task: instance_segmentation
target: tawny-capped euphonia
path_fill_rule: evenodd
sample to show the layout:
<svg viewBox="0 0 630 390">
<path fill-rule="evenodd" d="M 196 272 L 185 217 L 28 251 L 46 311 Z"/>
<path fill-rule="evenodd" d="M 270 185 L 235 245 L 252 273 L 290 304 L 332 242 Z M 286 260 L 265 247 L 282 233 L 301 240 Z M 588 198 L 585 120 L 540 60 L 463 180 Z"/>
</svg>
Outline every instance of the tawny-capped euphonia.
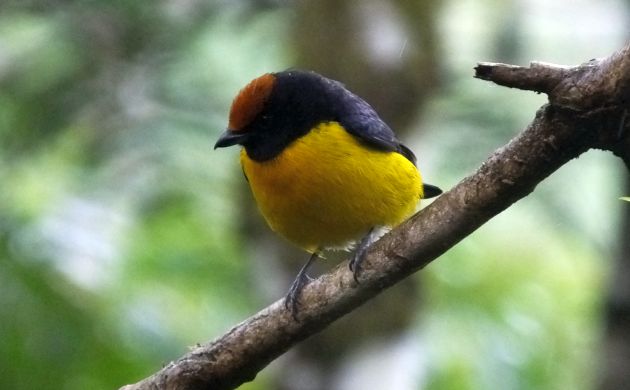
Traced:
<svg viewBox="0 0 630 390">
<path fill-rule="evenodd" d="M 395 226 L 414 213 L 420 199 L 440 195 L 441 189 L 423 183 L 412 151 L 402 144 L 370 105 L 338 82 L 309 71 L 290 70 L 276 73 L 267 73 L 253 80 L 238 93 L 231 106 L 228 128 L 216 142 L 215 148 L 241 144 L 240 161 L 245 175 L 260 210 L 271 229 L 312 254 L 308 261 L 299 272 L 286 297 L 285 304 L 295 317 L 300 290 L 308 280 L 307 269 L 322 250 L 332 248 L 348 248 L 358 241 L 358 245 L 349 266 L 357 279 L 363 254 L 374 239 L 377 228 Z"/>
</svg>

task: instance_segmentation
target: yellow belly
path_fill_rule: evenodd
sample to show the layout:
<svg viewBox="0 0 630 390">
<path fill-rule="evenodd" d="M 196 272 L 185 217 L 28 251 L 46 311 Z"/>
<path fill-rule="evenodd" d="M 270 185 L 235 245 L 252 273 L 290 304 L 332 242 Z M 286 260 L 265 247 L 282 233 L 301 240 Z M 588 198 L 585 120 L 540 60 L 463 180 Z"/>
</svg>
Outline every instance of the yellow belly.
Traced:
<svg viewBox="0 0 630 390">
<path fill-rule="evenodd" d="M 279 155 L 269 161 L 257 162 L 249 158 L 245 150 L 241 150 L 241 163 L 259 208 L 272 230 L 310 252 L 325 248 L 346 246 L 366 234 L 372 227 L 397 225 L 414 212 L 422 194 L 422 184 L 420 174 L 415 166 L 399 153 L 379 151 L 367 147 L 347 132 L 336 121 L 320 125 L 292 143 Z"/>
</svg>

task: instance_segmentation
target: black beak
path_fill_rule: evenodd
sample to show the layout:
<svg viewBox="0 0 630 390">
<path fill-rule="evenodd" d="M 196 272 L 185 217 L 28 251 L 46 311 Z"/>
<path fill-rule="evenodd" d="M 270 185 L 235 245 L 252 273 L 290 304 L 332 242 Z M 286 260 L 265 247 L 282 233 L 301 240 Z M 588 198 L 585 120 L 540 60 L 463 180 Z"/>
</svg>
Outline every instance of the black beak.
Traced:
<svg viewBox="0 0 630 390">
<path fill-rule="evenodd" d="M 221 135 L 215 144 L 214 149 L 223 147 L 227 147 L 232 146 L 238 144 L 242 144 L 248 137 L 248 133 L 235 132 L 227 128 Z"/>
</svg>

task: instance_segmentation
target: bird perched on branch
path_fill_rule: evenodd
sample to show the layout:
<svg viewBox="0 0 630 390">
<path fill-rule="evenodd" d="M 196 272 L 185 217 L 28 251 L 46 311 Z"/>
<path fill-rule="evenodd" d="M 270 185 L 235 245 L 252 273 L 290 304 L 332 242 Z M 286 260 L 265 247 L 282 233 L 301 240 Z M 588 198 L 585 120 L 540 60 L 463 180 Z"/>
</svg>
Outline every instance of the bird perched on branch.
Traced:
<svg viewBox="0 0 630 390">
<path fill-rule="evenodd" d="M 423 183 L 412 151 L 402 144 L 369 104 L 337 82 L 310 71 L 289 70 L 282 72 L 265 74 L 253 80 L 238 93 L 231 106 L 228 128 L 216 142 L 215 148 L 241 144 L 240 162 L 259 208 L 271 229 L 312 254 L 293 282 L 285 299 L 285 307 L 296 316 L 300 291 L 310 278 L 305 273 L 323 249 L 348 248 L 358 242 L 355 253 L 350 262 L 350 268 L 357 282 L 363 256 L 376 236 L 378 228 L 395 226 L 414 213 L 420 199 L 437 196 L 442 192 L 439 188 Z"/>
</svg>

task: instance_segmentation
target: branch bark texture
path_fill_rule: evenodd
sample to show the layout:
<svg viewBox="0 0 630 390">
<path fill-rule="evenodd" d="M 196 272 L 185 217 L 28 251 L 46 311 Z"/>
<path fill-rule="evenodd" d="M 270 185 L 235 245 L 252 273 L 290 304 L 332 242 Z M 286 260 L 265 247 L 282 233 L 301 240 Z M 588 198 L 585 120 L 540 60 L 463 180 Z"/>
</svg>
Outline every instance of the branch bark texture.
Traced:
<svg viewBox="0 0 630 390">
<path fill-rule="evenodd" d="M 124 390 L 157 389 L 232 389 L 254 378 L 260 370 L 295 344 L 320 330 L 385 289 L 427 265 L 493 217 L 533 191 L 536 185 L 564 164 L 591 148 L 600 148 L 613 151 L 620 156 L 627 156 L 630 149 L 627 115 L 630 92 L 630 45 L 605 59 L 596 60 L 574 67 L 536 63 L 528 68 L 501 64 L 481 63 L 476 69 L 476 77 L 507 86 L 548 93 L 550 102 L 539 109 L 530 125 L 510 142 L 493 153 L 474 174 L 466 178 L 422 211 L 375 243 L 367 253 L 358 285 L 354 280 L 346 262 L 304 287 L 297 322 L 284 308 L 282 301 L 278 301 L 236 326 L 218 339 L 196 348 L 143 381 L 123 387 Z"/>
</svg>

